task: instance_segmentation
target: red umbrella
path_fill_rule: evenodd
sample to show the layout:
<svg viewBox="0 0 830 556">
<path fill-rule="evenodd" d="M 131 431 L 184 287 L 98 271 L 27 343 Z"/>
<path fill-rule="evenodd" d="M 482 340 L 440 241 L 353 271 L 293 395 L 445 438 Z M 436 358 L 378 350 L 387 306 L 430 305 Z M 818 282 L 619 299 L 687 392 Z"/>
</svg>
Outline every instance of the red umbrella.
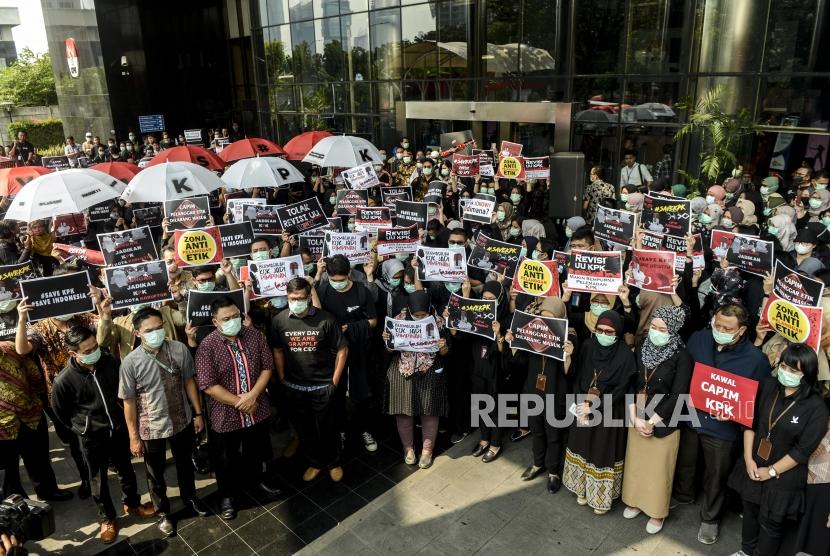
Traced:
<svg viewBox="0 0 830 556">
<path fill-rule="evenodd" d="M 0 169 L 0 196 L 4 196 L 14 197 L 28 182 L 41 175 L 48 174 L 52 170 L 38 166 L 23 166 L 21 167 L 16 167 Z"/>
<path fill-rule="evenodd" d="M 116 161 L 97 164 L 89 167 L 105 173 L 117 179 L 127 183 L 141 170 L 137 165 L 125 162 L 120 162 Z"/>
<path fill-rule="evenodd" d="M 302 160 L 315 144 L 324 138 L 333 135 L 329 132 L 325 131 L 308 131 L 297 136 L 288 141 L 283 147 L 283 149 L 287 155 L 287 160 Z"/>
<path fill-rule="evenodd" d="M 147 167 L 158 165 L 166 161 L 188 162 L 197 164 L 209 170 L 222 170 L 228 164 L 214 153 L 201 146 L 187 146 L 178 146 L 163 150 L 158 154 L 152 158 Z"/>
<path fill-rule="evenodd" d="M 258 155 L 283 155 L 287 153 L 278 145 L 266 139 L 260 138 L 246 138 L 232 143 L 221 151 L 218 156 L 228 163 L 238 160 L 248 158 L 252 158 Z"/>
</svg>

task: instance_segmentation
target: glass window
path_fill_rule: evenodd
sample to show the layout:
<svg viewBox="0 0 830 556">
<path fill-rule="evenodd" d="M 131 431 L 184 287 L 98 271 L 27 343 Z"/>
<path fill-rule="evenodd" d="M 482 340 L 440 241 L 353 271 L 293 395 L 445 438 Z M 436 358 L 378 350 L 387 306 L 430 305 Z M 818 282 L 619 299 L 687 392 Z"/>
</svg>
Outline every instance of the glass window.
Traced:
<svg viewBox="0 0 830 556">
<path fill-rule="evenodd" d="M 400 2 L 399 0 L 372 0 L 370 8 L 374 9 L 378 9 L 382 8 L 395 7 L 399 6 Z"/>
<path fill-rule="evenodd" d="M 605 169 L 603 178 L 610 183 L 617 185 L 620 178 L 620 167 L 618 154 L 620 126 L 592 127 L 586 124 L 580 124 L 575 118 L 572 144 L 572 150 L 584 153 L 586 170 L 594 166 L 601 166 Z"/>
<path fill-rule="evenodd" d="M 369 18 L 367 13 L 360 13 L 341 17 L 341 24 L 342 36 L 345 49 L 347 70 L 346 75 L 347 79 L 358 81 L 369 78 Z"/>
<path fill-rule="evenodd" d="M 314 21 L 316 32 L 316 45 L 317 59 L 319 64 L 318 71 L 318 78 L 322 81 L 342 81 L 344 77 L 345 55 L 341 38 L 339 17 L 329 17 L 331 18 L 318 19 Z"/>
<path fill-rule="evenodd" d="M 291 58 L 292 54 L 292 47 L 289 24 L 280 26 L 267 28 L 263 30 L 265 43 L 264 50 L 269 84 L 292 79 L 293 73 Z"/>
<path fill-rule="evenodd" d="M 629 79 L 626 83 L 625 93 L 623 102 L 630 107 L 622 108 L 622 119 L 623 123 L 638 122 L 678 122 L 678 115 L 674 107 L 680 96 L 680 85 L 678 80 L 635 80 Z"/>
<path fill-rule="evenodd" d="M 462 79 L 450 80 L 442 79 L 438 82 L 439 86 L 439 95 L 441 100 L 451 101 L 467 100 L 474 98 L 475 82 L 470 80 Z"/>
<path fill-rule="evenodd" d="M 703 14 L 700 18 L 699 47 L 700 51 L 698 66 L 699 71 L 708 72 L 753 72 L 759 70 L 763 47 L 764 34 L 758 30 L 765 29 L 768 3 L 745 0 L 707 0 L 704 4 Z"/>
<path fill-rule="evenodd" d="M 267 0 L 258 0 L 258 11 L 260 26 L 268 26 Z"/>
<path fill-rule="evenodd" d="M 791 71 L 816 71 L 816 64 L 819 51 L 817 43 L 814 50 L 814 31 L 816 27 L 817 9 L 817 0 L 772 0 L 767 31 L 765 62 L 765 70 L 782 72 Z M 785 18 L 778 16 L 785 14 Z"/>
<path fill-rule="evenodd" d="M 762 80 L 762 89 L 760 93 L 759 122 L 764 125 L 786 125 L 802 127 L 812 127 L 828 130 L 830 116 L 830 77 L 798 77 L 776 76 Z"/>
<path fill-rule="evenodd" d="M 625 0 L 580 0 L 573 3 L 575 7 L 574 26 L 574 73 L 585 74 L 617 73 L 623 68 L 624 52 L 623 34 L 625 22 Z"/>
<path fill-rule="evenodd" d="M 288 23 L 288 17 L 289 13 L 288 8 L 288 0 L 267 0 L 267 15 L 268 25 L 276 25 L 286 23 Z M 262 25 L 265 25 L 264 20 Z"/>
<path fill-rule="evenodd" d="M 432 80 L 425 80 L 408 81 L 404 81 L 403 88 L 404 100 L 430 101 L 438 99 L 438 93 L 436 83 Z"/>
<path fill-rule="evenodd" d="M 722 109 L 728 113 L 735 113 L 744 108 L 749 110 L 750 114 L 755 113 L 755 103 L 757 95 L 758 79 L 753 76 L 729 77 L 702 76 L 697 79 L 697 89 L 695 93 L 698 99 L 709 90 L 720 84 L 724 89 L 720 102 Z"/>
<path fill-rule="evenodd" d="M 314 0 L 314 18 L 324 18 L 339 15 L 339 0 Z"/>
<path fill-rule="evenodd" d="M 306 19 L 311 19 L 314 17 L 312 0 L 290 0 L 289 9 L 291 22 L 294 22 Z"/>
<path fill-rule="evenodd" d="M 291 31 L 293 46 L 292 55 L 295 80 L 302 82 L 316 81 L 315 61 L 316 53 L 316 45 L 314 27 L 314 21 L 305 21 L 307 22 L 291 23 Z"/>
<path fill-rule="evenodd" d="M 523 11 L 523 34 L 520 46 L 520 69 L 522 74 L 538 76 L 551 75 L 562 71 L 566 61 L 563 51 L 559 46 L 565 42 L 562 36 L 561 26 L 568 23 L 555 10 L 555 6 L 562 6 L 563 3 L 552 3 L 548 0 L 525 0 Z"/>
<path fill-rule="evenodd" d="M 387 112 L 394 111 L 396 107 L 396 103 L 401 101 L 401 93 L 399 85 L 399 82 L 382 82 L 375 85 L 377 93 L 377 107 L 379 112 Z"/>
<path fill-rule="evenodd" d="M 621 89 L 620 79 L 615 78 L 584 78 L 574 79 L 573 90 L 573 123 L 574 133 L 585 135 L 598 135 L 602 136 L 614 133 L 613 129 L 619 121 Z"/>
<path fill-rule="evenodd" d="M 516 2 L 487 3 L 486 26 L 484 31 L 485 41 L 481 56 L 482 64 L 482 75 L 489 77 L 499 77 L 519 72 L 519 40 L 521 4 Z"/>
<path fill-rule="evenodd" d="M 378 80 L 385 79 L 396 79 L 400 77 L 400 40 L 401 26 L 399 9 L 390 9 L 370 12 L 370 28 L 373 53 L 373 78 Z"/>
<path fill-rule="evenodd" d="M 367 0 L 340 0 L 340 13 L 345 14 L 355 12 L 364 11 L 368 9 Z"/>
<path fill-rule="evenodd" d="M 350 91 L 350 95 L 351 103 L 348 110 L 353 113 L 369 113 L 374 111 L 372 105 L 372 84 L 368 82 L 357 81 L 349 83 Z"/>
<path fill-rule="evenodd" d="M 436 75 L 438 66 L 437 61 L 438 54 L 437 41 L 435 4 L 431 3 L 401 8 L 402 34 L 402 53 L 403 65 L 402 70 L 404 79 L 430 78 Z"/>
<path fill-rule="evenodd" d="M 560 101 L 565 101 L 567 88 L 567 79 L 561 78 L 534 78 L 532 79 L 522 79 L 521 83 L 522 87 L 521 96 L 521 101 L 526 102 L 533 102 L 548 101 L 555 102 Z"/>
</svg>

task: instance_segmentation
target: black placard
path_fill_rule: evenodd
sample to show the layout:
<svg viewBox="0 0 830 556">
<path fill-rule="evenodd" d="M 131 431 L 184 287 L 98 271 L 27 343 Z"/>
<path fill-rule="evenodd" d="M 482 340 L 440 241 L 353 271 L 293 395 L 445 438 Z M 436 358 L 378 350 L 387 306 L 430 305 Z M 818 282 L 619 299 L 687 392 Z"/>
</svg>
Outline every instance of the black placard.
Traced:
<svg viewBox="0 0 830 556">
<path fill-rule="evenodd" d="M 37 278 L 37 274 L 31 261 L 28 261 L 23 263 L 3 266 L 0 266 L 0 301 L 4 301 L 21 298 L 20 282 L 21 280 Z"/>
<path fill-rule="evenodd" d="M 105 268 L 106 283 L 112 300 L 112 309 L 116 310 L 136 305 L 166 301 L 173 298 L 168 285 L 169 279 L 165 262 L 160 260 Z"/>
<path fill-rule="evenodd" d="M 529 314 L 518 310 L 514 314 L 510 327 L 513 339 L 510 343 L 510 347 L 553 358 L 561 361 L 565 359 L 564 347 L 567 340 L 567 330 L 568 320 Z"/>
<path fill-rule="evenodd" d="M 339 215 L 351 215 L 355 213 L 358 207 L 365 207 L 368 203 L 368 192 L 365 190 L 359 190 L 341 189 L 337 191 L 336 212 Z"/>
<path fill-rule="evenodd" d="M 496 318 L 497 300 L 473 299 L 464 298 L 453 293 L 450 297 L 447 308 L 449 317 L 447 321 L 447 328 L 478 335 L 491 339 L 495 339 L 495 333 L 493 329 L 493 324 Z"/>
<path fill-rule="evenodd" d="M 110 215 L 113 209 L 117 204 L 113 201 L 105 201 L 92 206 L 87 209 L 88 217 L 89 221 L 92 222 L 105 221 L 110 220 Z"/>
<path fill-rule="evenodd" d="M 519 262 L 521 245 L 508 243 L 491 238 L 482 233 L 478 233 L 476 237 L 476 244 L 473 248 L 468 259 L 468 266 L 494 272 L 500 274 L 504 273 L 508 277 L 512 277 Z"/>
<path fill-rule="evenodd" d="M 173 231 L 183 229 L 201 228 L 208 225 L 210 214 L 208 196 L 201 196 L 183 199 L 168 200 L 164 202 L 164 210 L 168 223 L 168 230 Z"/>
<path fill-rule="evenodd" d="M 138 228 L 96 235 L 107 266 L 116 266 L 151 261 L 159 258 L 149 226 L 145 226 Z"/>
<path fill-rule="evenodd" d="M 223 256 L 227 258 L 231 258 L 250 255 L 250 247 L 255 235 L 250 221 L 234 224 L 227 224 L 218 226 L 220 234 L 223 250 Z"/>
<path fill-rule="evenodd" d="M 163 218 L 162 209 L 160 206 L 153 206 L 136 209 L 133 210 L 133 216 L 135 220 L 136 226 L 150 226 L 155 227 L 160 226 Z"/>
<path fill-rule="evenodd" d="M 212 326 L 211 304 L 217 299 L 224 297 L 230 297 L 239 309 L 241 313 L 245 314 L 244 290 L 238 289 L 227 292 L 219 291 L 207 292 L 203 292 L 196 290 L 189 291 L 186 311 L 187 319 L 193 326 Z"/>
<path fill-rule="evenodd" d="M 71 315 L 89 312 L 94 310 L 94 304 L 89 292 L 90 280 L 87 271 L 62 275 L 20 281 L 23 296 L 28 298 L 27 303 L 33 307 L 28 313 L 29 322 L 33 322 L 56 316 Z"/>
<path fill-rule="evenodd" d="M 328 225 L 328 220 L 317 197 L 310 198 L 296 203 L 281 207 L 276 212 L 283 230 L 290 235 L 294 235 L 324 227 Z"/>
<path fill-rule="evenodd" d="M 643 207 L 640 217 L 640 227 L 648 231 L 682 237 L 689 233 L 691 226 L 691 201 L 680 198 L 668 198 L 651 195 L 644 196 Z"/>
<path fill-rule="evenodd" d="M 281 235 L 282 230 L 277 211 L 285 205 L 252 205 L 256 208 L 256 213 L 253 219 L 250 218 L 250 213 L 246 211 L 242 221 L 250 221 L 253 231 L 255 235 Z"/>
<path fill-rule="evenodd" d="M 419 228 L 426 228 L 428 215 L 428 203 L 407 201 L 401 200 L 395 200 L 395 225 L 398 227 L 407 227 L 414 224 Z"/>
<path fill-rule="evenodd" d="M 323 254 L 325 243 L 325 237 L 322 233 L 320 234 L 299 235 L 299 249 L 308 249 L 313 256 L 315 260 L 319 260 Z"/>
</svg>

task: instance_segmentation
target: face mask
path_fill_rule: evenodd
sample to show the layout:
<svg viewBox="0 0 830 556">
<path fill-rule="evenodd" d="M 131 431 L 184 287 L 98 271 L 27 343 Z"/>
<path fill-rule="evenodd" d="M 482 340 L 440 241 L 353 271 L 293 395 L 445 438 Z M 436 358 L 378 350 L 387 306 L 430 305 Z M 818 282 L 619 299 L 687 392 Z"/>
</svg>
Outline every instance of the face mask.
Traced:
<svg viewBox="0 0 830 556">
<path fill-rule="evenodd" d="M 488 194 L 493 195 L 495 194 L 495 188 L 489 188 L 487 191 Z"/>
<path fill-rule="evenodd" d="M 288 306 L 291 313 L 297 315 L 303 314 L 308 308 L 308 299 L 302 300 L 288 300 Z"/>
<path fill-rule="evenodd" d="M 54 317 L 57 320 L 63 322 L 67 322 L 72 319 L 74 315 L 63 315 Z"/>
<path fill-rule="evenodd" d="M 626 201 L 625 206 L 624 204 L 626 210 L 631 210 L 631 205 L 627 202 Z"/>
<path fill-rule="evenodd" d="M 815 185 L 815 189 L 818 190 L 822 190 L 827 189 L 828 185 L 829 184 L 823 183 L 816 183 Z"/>
<path fill-rule="evenodd" d="M 734 198 L 734 194 L 729 192 L 728 191 L 725 195 L 725 198 L 728 200 L 730 200 Z"/>
<path fill-rule="evenodd" d="M 769 226 L 768 225 L 767 230 L 769 234 L 777 236 L 779 231 L 779 229 L 773 226 Z"/>
<path fill-rule="evenodd" d="M 593 315 L 599 317 L 603 313 L 608 310 L 608 306 L 598 303 L 590 303 L 590 310 Z"/>
<path fill-rule="evenodd" d="M 130 142 L 131 141 L 135 141 L 136 137 L 135 135 L 129 135 Z"/>
<path fill-rule="evenodd" d="M 786 370 L 779 366 L 777 372 L 777 376 L 779 383 L 785 387 L 794 388 L 798 386 L 801 382 L 802 376 L 798 375 Z"/>
<path fill-rule="evenodd" d="M 596 337 L 599 344 L 604 347 L 608 347 L 614 344 L 617 340 L 617 336 L 610 336 L 603 334 L 596 334 Z"/>
<path fill-rule="evenodd" d="M 331 205 L 335 205 L 337 199 L 335 195 L 333 195 L 329 197 L 329 202 Z"/>
<path fill-rule="evenodd" d="M 567 238 L 571 238 L 573 234 L 573 230 L 570 230 L 572 229 L 566 227 L 565 232 L 565 234 Z"/>
<path fill-rule="evenodd" d="M 345 289 L 348 285 L 349 281 L 347 278 L 346 280 L 340 281 L 330 281 L 331 286 L 336 290 L 340 291 Z"/>
<path fill-rule="evenodd" d="M 497 221 L 502 222 L 503 222 L 506 217 L 506 216 L 505 212 L 501 211 L 497 211 L 496 217 L 497 215 Z"/>
<path fill-rule="evenodd" d="M 200 291 L 205 292 L 209 292 L 214 291 L 214 290 L 216 286 L 215 282 L 203 282 L 197 284 L 197 289 Z"/>
<path fill-rule="evenodd" d="M 163 343 L 165 339 L 166 335 L 164 329 L 159 329 L 144 333 L 142 337 L 145 344 L 152 349 L 156 349 L 160 347 Z"/>
<path fill-rule="evenodd" d="M 430 154 L 430 158 L 435 159 L 437 159 L 439 155 L 438 151 L 431 151 Z"/>
<path fill-rule="evenodd" d="M 522 257 L 526 257 L 527 255 L 527 249 L 524 247 L 522 247 L 520 251 L 520 258 Z"/>
<path fill-rule="evenodd" d="M 98 362 L 101 356 L 101 350 L 98 346 L 95 351 L 89 354 L 83 355 L 79 357 L 80 363 L 87 365 L 93 365 Z"/>
<path fill-rule="evenodd" d="M 432 216 L 436 214 L 438 208 L 431 206 L 429 207 L 428 208 L 428 215 Z"/>
<path fill-rule="evenodd" d="M 444 285 L 446 289 L 452 293 L 455 293 L 459 291 L 461 287 L 461 283 L 445 283 Z"/>
<path fill-rule="evenodd" d="M 809 205 L 811 209 L 818 209 L 822 204 L 822 203 L 821 199 L 817 199 L 811 198 L 809 201 Z"/>
<path fill-rule="evenodd" d="M 313 272 L 315 268 L 315 263 L 307 263 L 309 264 L 304 264 L 303 267 L 304 271 L 307 275 Z"/>
<path fill-rule="evenodd" d="M 240 317 L 222 323 L 221 328 L 222 333 L 226 336 L 232 337 L 237 335 L 240 331 L 242 326 L 242 321 Z"/>
<path fill-rule="evenodd" d="M 649 341 L 654 345 L 660 347 L 664 346 L 671 340 L 671 335 L 667 332 L 663 332 L 655 330 L 650 328 L 648 334 Z"/>
<path fill-rule="evenodd" d="M 510 197 L 511 202 L 515 203 L 519 203 L 521 200 L 521 195 L 519 194 L 511 194 Z"/>
<path fill-rule="evenodd" d="M 348 231 L 350 232 L 354 231 L 355 225 L 354 223 L 348 223 L 347 226 Z"/>
<path fill-rule="evenodd" d="M 376 172 L 380 172 L 382 170 L 383 166 L 379 164 L 373 166 Z"/>
<path fill-rule="evenodd" d="M 270 256 L 270 255 L 269 251 L 265 250 L 267 251 L 259 251 L 252 253 L 251 258 L 254 261 L 261 261 L 268 260 Z"/>
<path fill-rule="evenodd" d="M 433 168 L 431 167 L 424 167 L 423 170 L 424 174 L 428 176 L 432 174 L 433 170 Z"/>
<path fill-rule="evenodd" d="M 795 249 L 798 254 L 803 255 L 808 254 L 811 250 L 811 245 L 807 244 L 800 243 L 796 243 L 795 245 Z"/>
<path fill-rule="evenodd" d="M 400 145 L 405 149 L 407 149 L 410 145 L 410 143 L 408 142 L 404 142 Z"/>
<path fill-rule="evenodd" d="M 640 298 L 640 294 L 637 294 L 636 298 L 635 296 L 635 303 L 639 309 L 641 307 Z"/>
<path fill-rule="evenodd" d="M 794 175 L 793 178 L 792 182 L 795 184 L 797 184 L 801 183 L 804 179 L 805 178 L 801 175 Z"/>
<path fill-rule="evenodd" d="M 441 175 L 447 177 L 450 173 L 449 169 L 445 168 L 444 167 L 441 171 Z"/>
<path fill-rule="evenodd" d="M 629 200 L 630 194 L 626 193 L 621 193 L 620 196 L 620 200 L 626 203 Z"/>
<path fill-rule="evenodd" d="M 713 337 L 716 343 L 720 345 L 727 345 L 733 342 L 735 338 L 736 334 L 727 333 L 721 332 L 717 330 L 713 327 L 712 332 Z"/>
<path fill-rule="evenodd" d="M 707 194 L 706 199 L 707 204 L 714 204 L 715 202 L 715 197 L 712 195 L 708 195 Z"/>
<path fill-rule="evenodd" d="M 271 298 L 270 302 L 273 307 L 277 309 L 282 309 L 286 307 L 288 303 L 286 296 L 276 296 L 278 297 Z"/>
<path fill-rule="evenodd" d="M 760 191 L 761 195 L 766 196 L 770 195 L 769 194 L 769 188 L 766 186 L 761 186 Z"/>
<path fill-rule="evenodd" d="M 521 234 L 521 230 L 518 228 L 512 228 L 512 226 L 509 232 L 509 233 L 511 237 L 517 237 Z"/>
<path fill-rule="evenodd" d="M 541 256 L 541 253 L 538 251 L 534 250 L 534 251 L 532 254 L 532 259 L 535 260 L 539 260 Z"/>
<path fill-rule="evenodd" d="M 410 156 L 404 156 L 403 158 L 403 162 L 406 164 L 410 164 L 412 161 L 412 157 Z"/>
<path fill-rule="evenodd" d="M 407 260 L 409 258 L 409 254 L 407 253 L 398 253 L 394 255 L 396 259 L 402 262 Z"/>
<path fill-rule="evenodd" d="M 414 284 L 408 283 L 409 284 L 404 284 L 404 288 L 407 293 L 413 293 L 416 291 L 416 287 Z"/>
<path fill-rule="evenodd" d="M 763 212 L 765 216 L 769 216 L 772 214 L 773 210 L 772 208 L 765 208 L 763 211 Z"/>
<path fill-rule="evenodd" d="M 830 217 L 823 217 L 821 221 L 825 226 L 825 227 L 830 228 Z"/>
<path fill-rule="evenodd" d="M 703 213 L 701 213 L 699 217 L 701 223 L 708 225 L 712 222 L 712 217 L 707 214 Z"/>
<path fill-rule="evenodd" d="M 0 302 L 0 313 L 7 313 L 13 311 L 17 306 L 17 300 L 8 300 L 6 301 Z"/>
<path fill-rule="evenodd" d="M 391 278 L 389 281 L 389 285 L 393 288 L 399 287 L 401 282 L 401 278 Z"/>
<path fill-rule="evenodd" d="M 727 218 L 723 218 L 721 221 L 721 226 L 725 228 L 731 228 L 734 226 L 734 222 L 731 219 Z"/>
<path fill-rule="evenodd" d="M 432 233 L 429 233 L 428 235 L 429 239 L 435 241 L 437 237 L 436 234 Z"/>
</svg>

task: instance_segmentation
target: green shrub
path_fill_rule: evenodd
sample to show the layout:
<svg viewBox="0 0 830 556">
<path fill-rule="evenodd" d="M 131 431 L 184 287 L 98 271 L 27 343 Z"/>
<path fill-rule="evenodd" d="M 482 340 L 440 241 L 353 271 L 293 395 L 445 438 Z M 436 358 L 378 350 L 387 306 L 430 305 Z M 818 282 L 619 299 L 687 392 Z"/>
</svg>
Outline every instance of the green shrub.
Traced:
<svg viewBox="0 0 830 556">
<path fill-rule="evenodd" d="M 46 146 L 42 146 L 37 148 L 39 155 L 44 156 L 60 156 L 65 154 L 64 145 L 63 143 L 59 144 Z"/>
<path fill-rule="evenodd" d="M 9 139 L 13 141 L 17 139 L 17 135 L 20 130 L 25 130 L 28 134 L 28 139 L 34 146 L 39 147 L 64 143 L 63 127 L 61 119 L 50 118 L 45 120 L 21 121 L 16 121 L 10 122 L 8 126 L 9 134 Z"/>
</svg>

